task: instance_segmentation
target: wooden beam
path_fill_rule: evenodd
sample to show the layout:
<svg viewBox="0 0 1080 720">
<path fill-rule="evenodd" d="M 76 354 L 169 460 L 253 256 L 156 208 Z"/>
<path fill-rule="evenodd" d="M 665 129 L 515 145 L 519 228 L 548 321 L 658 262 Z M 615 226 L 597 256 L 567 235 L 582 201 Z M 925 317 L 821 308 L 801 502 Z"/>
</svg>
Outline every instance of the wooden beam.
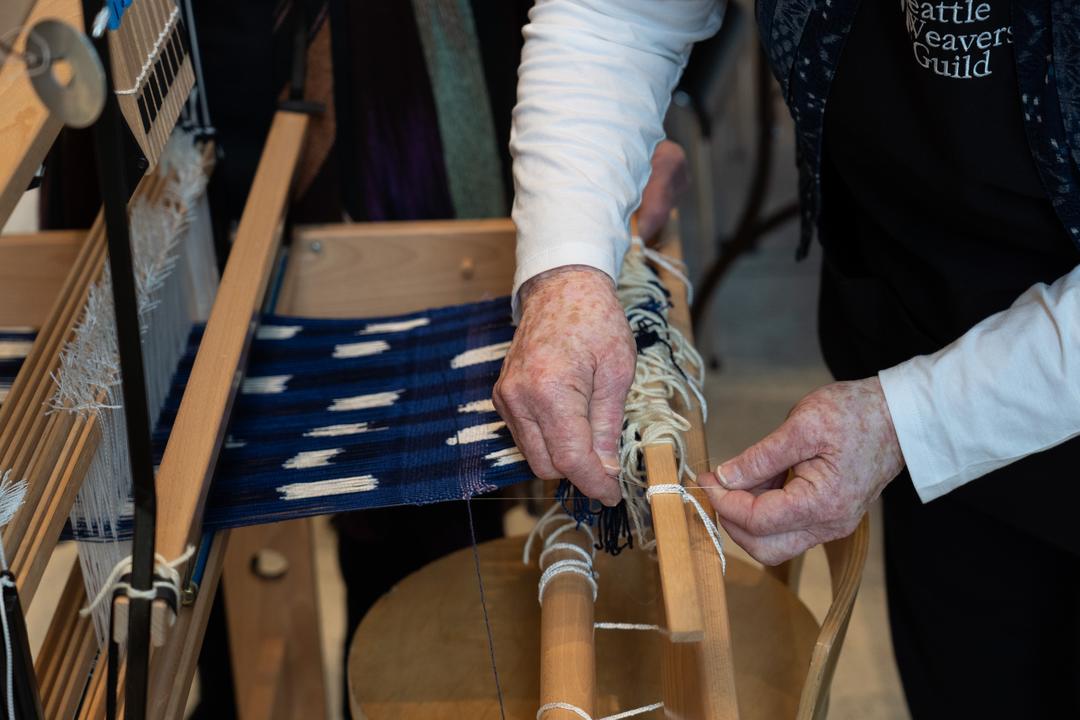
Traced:
<svg viewBox="0 0 1080 720">
<path fill-rule="evenodd" d="M 651 496 L 650 503 L 657 550 L 660 578 L 665 608 L 666 626 L 670 640 L 677 643 L 702 641 L 704 634 L 704 621 L 695 578 L 695 569 L 691 554 L 688 517 L 685 512 L 683 498 L 680 494 L 662 493 Z M 645 446 L 644 452 L 648 485 L 652 487 L 679 483 L 679 475 L 673 445 L 664 443 Z"/>
<path fill-rule="evenodd" d="M 309 121 L 307 116 L 281 110 L 275 115 L 210 317 L 158 471 L 156 551 L 166 558 L 177 558 L 197 536 L 206 497 L 246 358 L 275 258 L 290 188 Z"/>
<path fill-rule="evenodd" d="M 281 291 L 281 302 L 293 315 L 325 317 L 347 317 L 389 315 L 465 303 L 508 295 L 512 288 L 515 258 L 515 227 L 509 219 L 431 221 L 341 224 L 298 228 L 290 253 L 289 267 Z M 359 272 L 363 272 L 363 282 L 356 281 Z"/>
<path fill-rule="evenodd" d="M 663 671 L 665 679 L 680 678 L 681 696 L 664 700 L 671 702 L 669 712 L 678 717 L 712 720 L 733 720 L 739 717 L 731 630 L 725 586 L 720 561 L 708 533 L 692 507 L 686 504 L 691 548 L 699 597 L 704 616 L 704 640 L 699 643 L 667 643 Z M 690 422 L 691 430 L 684 434 L 689 466 L 696 470 L 709 469 L 709 459 L 702 415 L 699 407 L 685 407 L 677 397 L 672 406 Z M 679 280 L 661 268 L 659 276 L 671 293 L 673 306 L 669 312 L 669 321 L 692 342 L 693 338 L 685 289 Z M 664 230 L 661 251 L 671 259 L 681 261 L 682 255 L 676 220 L 672 220 Z M 705 491 L 691 484 L 688 489 L 706 509 L 710 507 Z"/>
<path fill-rule="evenodd" d="M 62 125 L 41 102 L 31 84 L 25 64 L 16 57 L 0 65 L 0 147 L 3 151 L 0 155 L 0 228 L 4 225 L 52 145 Z M 24 50 L 28 32 L 38 21 L 49 18 L 60 20 L 82 30 L 81 3 L 77 0 L 38 0 L 28 16 L 14 45 L 16 52 Z"/>
<path fill-rule="evenodd" d="M 0 327 L 23 327 L 38 328 L 44 325 L 85 238 L 86 230 L 67 230 L 28 234 L 0 236 Z"/>
<path fill-rule="evenodd" d="M 268 717 L 262 709 L 271 697 L 279 707 L 280 717 L 323 717 L 327 715 L 324 667 L 320 644 L 318 586 L 315 569 L 314 527 L 311 517 L 289 521 L 239 528 L 232 531 L 225 562 L 224 598 L 238 714 L 241 720 Z M 256 557 L 268 550 L 285 563 L 280 576 L 266 577 L 260 575 L 255 566 Z M 279 659 L 267 664 L 264 652 L 282 653 Z"/>
<path fill-rule="evenodd" d="M 583 575 L 567 572 L 554 575 L 544 588 L 541 606 L 540 706 L 555 702 L 571 704 L 593 717 L 596 704 L 596 664 L 594 630 L 594 587 Z M 581 530 L 574 529 L 563 533 L 558 538 L 560 543 L 572 544 L 591 554 L 593 550 L 591 537 Z M 558 549 L 548 554 L 541 566 L 541 572 L 562 560 L 582 560 L 580 554 L 572 550 Z M 569 710 L 553 709 L 545 713 L 544 720 L 578 720 L 581 716 Z"/>
</svg>

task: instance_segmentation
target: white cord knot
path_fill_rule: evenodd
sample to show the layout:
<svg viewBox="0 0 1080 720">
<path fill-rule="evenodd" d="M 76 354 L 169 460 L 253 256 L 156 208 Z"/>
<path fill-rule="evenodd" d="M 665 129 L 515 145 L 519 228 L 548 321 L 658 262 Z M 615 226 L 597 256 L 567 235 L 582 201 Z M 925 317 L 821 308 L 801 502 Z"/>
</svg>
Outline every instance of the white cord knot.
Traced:
<svg viewBox="0 0 1080 720">
<path fill-rule="evenodd" d="M 189 545 L 183 554 L 172 560 L 167 560 L 159 554 L 155 554 L 154 579 L 151 588 L 146 590 L 137 590 L 124 578 L 132 572 L 133 561 L 130 555 L 118 562 L 89 605 L 80 610 L 80 615 L 86 617 L 107 598 L 118 592 L 131 599 L 157 599 L 160 590 L 167 593 L 175 600 L 174 604 L 178 603 L 181 593 L 181 578 L 178 568 L 193 556 L 196 547 Z"/>
<path fill-rule="evenodd" d="M 692 505 L 701 519 L 710 538 L 719 556 L 721 562 L 722 572 L 726 574 L 726 558 L 722 548 L 722 543 L 718 529 L 714 521 L 708 514 L 694 495 L 681 485 L 674 483 L 668 484 L 658 484 L 649 487 L 646 492 L 647 499 L 651 499 L 655 494 L 680 494 L 684 502 Z"/>
<path fill-rule="evenodd" d="M 575 714 L 584 720 L 594 720 L 591 716 L 582 709 L 569 703 L 559 702 L 552 702 L 544 705 L 539 708 L 536 715 L 536 720 L 541 720 L 546 713 L 552 710 L 564 710 Z M 664 707 L 663 701 L 653 704 L 637 708 L 619 713 L 598 718 L 597 720 L 621 720 L 650 712 Z"/>
</svg>

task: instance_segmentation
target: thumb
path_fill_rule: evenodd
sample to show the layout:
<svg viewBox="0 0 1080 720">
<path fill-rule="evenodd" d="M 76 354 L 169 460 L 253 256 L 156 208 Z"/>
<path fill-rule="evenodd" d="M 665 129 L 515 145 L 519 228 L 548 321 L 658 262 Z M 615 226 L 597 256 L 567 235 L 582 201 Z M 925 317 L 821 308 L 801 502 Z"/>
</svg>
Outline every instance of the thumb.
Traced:
<svg viewBox="0 0 1080 720">
<path fill-rule="evenodd" d="M 735 457 L 719 465 L 716 470 L 717 479 L 726 488 L 736 490 L 750 490 L 783 476 L 789 469 L 806 458 L 795 428 L 790 419 L 773 432 Z"/>
<path fill-rule="evenodd" d="M 622 432 L 623 414 L 626 408 L 626 396 L 634 379 L 634 366 L 637 356 L 627 348 L 627 353 L 611 353 L 608 363 L 600 364 L 593 373 L 593 393 L 589 400 L 589 423 L 593 432 L 593 450 L 610 475 L 618 477 L 620 468 L 619 457 L 619 436 Z"/>
<path fill-rule="evenodd" d="M 623 383 L 618 378 L 603 377 L 603 372 L 597 372 L 593 393 L 589 403 L 589 421 L 592 431 L 592 442 L 594 451 L 609 474 L 616 476 L 620 473 L 619 449 L 619 440 L 623 425 L 626 398 L 629 388 L 629 383 Z"/>
</svg>

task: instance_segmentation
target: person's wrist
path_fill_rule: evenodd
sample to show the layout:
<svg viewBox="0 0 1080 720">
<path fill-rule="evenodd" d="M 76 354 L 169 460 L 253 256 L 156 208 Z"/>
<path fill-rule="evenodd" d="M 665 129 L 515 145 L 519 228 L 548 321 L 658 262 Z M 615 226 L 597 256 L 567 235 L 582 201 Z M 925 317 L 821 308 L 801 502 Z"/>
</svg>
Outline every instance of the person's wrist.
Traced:
<svg viewBox="0 0 1080 720">
<path fill-rule="evenodd" d="M 534 276 L 522 284 L 517 293 L 523 315 L 528 312 L 530 305 L 543 304 L 545 298 L 554 295 L 560 295 L 570 286 L 581 288 L 594 288 L 599 291 L 614 294 L 615 289 L 614 284 L 609 275 L 603 271 L 588 265 L 567 265 L 550 269 Z"/>
<path fill-rule="evenodd" d="M 889 456 L 888 460 L 890 469 L 895 468 L 895 473 L 889 479 L 889 483 L 905 467 L 905 461 L 903 453 L 886 396 L 879 378 L 875 375 L 867 378 L 863 381 L 874 398 L 876 414 L 881 420 L 883 440 Z"/>
</svg>

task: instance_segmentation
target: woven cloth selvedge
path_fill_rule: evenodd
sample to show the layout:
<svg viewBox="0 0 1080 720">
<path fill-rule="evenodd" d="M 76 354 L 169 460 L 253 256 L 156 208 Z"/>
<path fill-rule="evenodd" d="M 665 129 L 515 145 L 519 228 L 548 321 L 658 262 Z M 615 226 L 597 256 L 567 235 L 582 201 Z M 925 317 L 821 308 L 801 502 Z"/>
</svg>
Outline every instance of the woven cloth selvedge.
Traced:
<svg viewBox="0 0 1080 720">
<path fill-rule="evenodd" d="M 338 320 L 267 316 L 262 319 L 208 499 L 204 527 L 211 529 L 274 521 L 278 519 L 403 504 L 423 504 L 468 497 L 532 478 L 532 474 L 489 399 L 513 333 L 508 297 L 495 300 L 385 318 Z M 195 332 L 156 431 L 157 445 L 162 448 L 176 411 L 200 336 Z"/>
</svg>

